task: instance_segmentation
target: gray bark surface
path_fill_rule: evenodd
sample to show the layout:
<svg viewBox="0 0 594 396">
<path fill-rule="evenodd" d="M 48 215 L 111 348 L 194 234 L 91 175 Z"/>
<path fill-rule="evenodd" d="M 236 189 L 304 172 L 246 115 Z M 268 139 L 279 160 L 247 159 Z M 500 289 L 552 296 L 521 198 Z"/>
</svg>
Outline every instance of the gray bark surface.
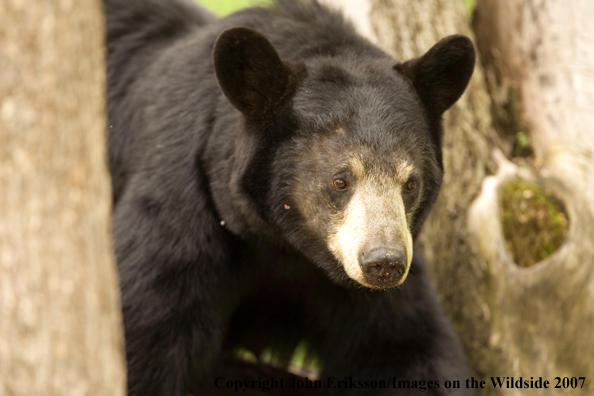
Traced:
<svg viewBox="0 0 594 396">
<path fill-rule="evenodd" d="M 587 0 L 568 2 L 549 0 L 480 0 L 477 5 L 475 25 L 491 91 L 494 98 L 494 114 L 501 114 L 501 106 L 507 106 L 520 125 L 527 129 L 534 155 L 530 168 L 518 167 L 506 162 L 498 176 L 490 180 L 481 200 L 475 203 L 473 222 L 482 257 L 494 269 L 494 314 L 490 346 L 499 353 L 499 361 L 512 367 L 515 375 L 557 377 L 587 377 L 584 389 L 570 389 L 571 394 L 590 395 L 594 393 L 594 382 L 590 380 L 594 373 L 594 96 L 594 27 L 591 22 L 594 12 L 594 3 Z M 536 182 L 563 202 L 570 219 L 569 232 L 563 245 L 550 256 L 529 269 L 519 269 L 504 246 L 499 222 L 486 207 L 497 206 L 497 194 L 502 183 L 512 178 L 519 178 Z M 527 394 L 547 394 L 535 391 Z"/>
<path fill-rule="evenodd" d="M 105 150 L 103 21 L 100 1 L 37 1 L 1 0 L 0 5 L 0 396 L 124 395 L 125 391 L 123 345 L 117 281 L 110 236 L 111 197 Z"/>
</svg>

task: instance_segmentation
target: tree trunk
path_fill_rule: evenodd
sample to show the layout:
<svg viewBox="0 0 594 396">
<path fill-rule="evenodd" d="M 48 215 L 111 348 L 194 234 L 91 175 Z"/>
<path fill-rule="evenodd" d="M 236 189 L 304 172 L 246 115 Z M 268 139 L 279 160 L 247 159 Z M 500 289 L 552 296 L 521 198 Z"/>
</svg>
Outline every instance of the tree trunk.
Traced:
<svg viewBox="0 0 594 396">
<path fill-rule="evenodd" d="M 594 125 L 593 100 L 594 84 L 592 40 L 594 27 L 588 20 L 594 13 L 594 4 L 585 0 L 573 2 L 525 0 L 479 0 L 476 26 L 479 34 L 479 49 L 490 51 L 484 62 L 498 60 L 496 72 L 488 69 L 487 79 L 479 62 L 465 95 L 445 115 L 444 157 L 445 177 L 440 196 L 424 228 L 420 241 L 445 309 L 459 332 L 476 379 L 487 381 L 480 395 L 549 395 L 554 389 L 496 389 L 488 377 L 509 376 L 549 380 L 551 388 L 558 384 L 554 377 L 587 377 L 584 388 L 571 389 L 572 394 L 591 395 L 594 388 L 594 292 L 592 288 L 594 267 L 594 131 L 587 126 Z M 461 33 L 474 37 L 462 1 L 442 0 L 324 0 L 345 12 L 367 37 L 401 60 L 421 55 L 437 40 L 449 34 Z M 534 146 L 520 144 L 527 133 Z"/>
<path fill-rule="evenodd" d="M 515 375 L 557 377 L 587 377 L 588 381 L 580 390 L 571 390 L 572 394 L 592 395 L 594 390 L 594 290 L 594 111 L 594 27 L 591 22 L 594 12 L 594 3 L 588 0 L 566 2 L 551 0 L 480 0 L 477 5 L 475 24 L 490 91 L 494 94 L 494 115 L 507 115 L 513 122 L 496 121 L 502 135 L 513 136 L 521 127 L 530 140 L 534 157 L 528 161 L 529 170 L 507 163 L 496 177 L 489 180 L 480 199 L 475 204 L 473 218 L 483 259 L 494 269 L 494 305 L 499 312 L 493 320 L 491 346 L 499 352 L 499 361 L 512 366 Z M 520 178 L 537 184 L 563 204 L 569 220 L 568 233 L 562 246 L 550 256 L 527 269 L 514 265 L 520 255 L 522 235 L 511 233 L 507 239 L 514 255 L 508 254 L 498 218 L 485 209 L 497 205 L 497 194 L 502 195 L 501 185 L 512 178 Z M 539 233 L 552 232 L 550 226 Z"/>
<path fill-rule="evenodd" d="M 105 142 L 103 20 L 100 1 L 37 1 L 1 0 L 0 5 L 0 346 L 0 395 L 57 395 L 123 395 L 125 390 L 123 347 L 118 289 L 110 236 L 110 187 L 106 165 Z"/>
</svg>

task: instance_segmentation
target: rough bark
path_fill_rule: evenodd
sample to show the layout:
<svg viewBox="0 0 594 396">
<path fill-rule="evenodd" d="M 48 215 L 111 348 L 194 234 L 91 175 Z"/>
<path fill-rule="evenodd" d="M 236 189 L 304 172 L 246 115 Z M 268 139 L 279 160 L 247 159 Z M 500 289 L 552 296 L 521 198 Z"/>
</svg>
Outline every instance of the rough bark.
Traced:
<svg viewBox="0 0 594 396">
<path fill-rule="evenodd" d="M 594 75 L 591 69 L 594 53 L 586 44 L 594 37 L 593 26 L 588 20 L 594 6 L 585 0 L 575 2 L 548 1 L 484 0 L 477 11 L 485 16 L 476 23 L 486 29 L 481 37 L 500 62 L 497 78 L 489 75 L 486 81 L 503 81 L 514 88 L 491 90 L 494 106 L 486 89 L 484 73 L 479 62 L 467 92 L 445 116 L 444 156 L 445 178 L 441 194 L 424 228 L 420 241 L 445 308 L 460 334 L 475 376 L 489 382 L 481 394 L 549 394 L 556 389 L 535 390 L 493 389 L 488 376 L 542 377 L 555 385 L 554 377 L 590 377 L 594 374 L 593 289 L 594 247 L 592 241 L 594 222 L 594 174 L 592 118 Z M 440 0 L 360 0 L 349 2 L 325 0 L 337 7 L 343 8 L 363 33 L 397 58 L 404 60 L 421 54 L 446 34 L 461 33 L 473 36 L 462 1 Z M 501 192 L 506 182 L 520 178 L 534 183 L 563 202 L 570 218 L 569 234 L 564 244 L 552 255 L 529 268 L 519 268 L 507 248 L 502 229 L 500 211 Z M 535 161 L 523 160 L 516 165 L 504 156 L 513 154 L 513 143 L 502 129 L 502 125 L 509 129 L 529 126 Z M 571 390 L 572 394 L 592 394 L 594 383 L 587 381 L 584 388 Z"/>
<path fill-rule="evenodd" d="M 591 378 L 594 373 L 594 238 L 594 67 L 594 26 L 590 23 L 594 13 L 594 3 L 587 0 L 568 2 L 552 0 L 482 0 L 477 3 L 475 25 L 491 92 L 494 98 L 494 114 L 507 115 L 514 122 L 497 122 L 499 126 L 523 127 L 529 136 L 534 157 L 530 162 L 531 169 L 519 168 L 507 163 L 497 177 L 487 181 L 484 195 L 475 203 L 473 221 L 482 257 L 499 276 L 494 277 L 495 305 L 500 313 L 493 319 L 491 344 L 499 353 L 501 362 L 512 365 L 515 375 L 580 376 Z M 513 177 L 534 181 L 562 201 L 569 215 L 569 232 L 565 243 L 552 255 L 528 269 L 518 269 L 505 247 L 499 222 L 485 206 L 496 205 L 501 184 Z M 577 394 L 593 394 L 594 382 L 588 381 L 583 389 L 572 391 Z M 501 135 L 512 135 L 516 130 L 500 130 Z"/>
<path fill-rule="evenodd" d="M 45 395 L 122 395 L 125 391 L 123 344 L 116 274 L 110 238 L 110 191 L 105 152 L 103 20 L 100 0 L 78 2 L 69 0 L 45 1 L 1 0 L 0 6 L 0 395 Z"/>
</svg>

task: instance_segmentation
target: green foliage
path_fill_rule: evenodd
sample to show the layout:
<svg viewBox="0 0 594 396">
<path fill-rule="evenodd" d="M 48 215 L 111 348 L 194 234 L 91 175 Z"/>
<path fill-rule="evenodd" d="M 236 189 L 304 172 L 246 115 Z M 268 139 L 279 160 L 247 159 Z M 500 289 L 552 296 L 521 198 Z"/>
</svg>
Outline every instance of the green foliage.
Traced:
<svg viewBox="0 0 594 396">
<path fill-rule="evenodd" d="M 271 0 L 194 0 L 210 11 L 221 16 L 229 14 L 240 9 L 252 6 L 271 4 Z"/>
<path fill-rule="evenodd" d="M 553 197 L 544 192 L 538 185 L 518 180 L 509 183 L 503 188 L 501 196 L 501 212 L 503 231 L 509 251 L 517 264 L 523 267 L 532 266 L 550 255 L 563 243 L 567 235 L 569 224 L 568 217 L 561 203 Z"/>
<path fill-rule="evenodd" d="M 476 0 L 463 0 L 465 4 L 466 10 L 469 17 L 472 17 L 476 4 Z"/>
<path fill-rule="evenodd" d="M 221 16 L 227 15 L 240 9 L 257 5 L 270 4 L 273 0 L 194 0 L 209 10 Z M 476 0 L 463 0 L 468 14 L 470 17 L 474 10 Z"/>
<path fill-rule="evenodd" d="M 524 150 L 530 148 L 530 141 L 529 137 L 525 132 L 521 131 L 516 133 L 516 138 L 517 144 L 520 148 Z"/>
<path fill-rule="evenodd" d="M 301 368 L 307 371 L 318 372 L 322 369 L 322 365 L 317 356 L 313 355 L 309 349 L 306 342 L 302 341 L 297 346 L 291 358 L 291 364 Z M 258 357 L 252 352 L 244 348 L 240 348 L 235 351 L 236 356 L 247 361 L 260 361 L 274 366 L 279 364 L 279 360 L 270 349 L 265 349 Z"/>
<path fill-rule="evenodd" d="M 306 342 L 302 341 L 297 346 L 293 354 L 291 361 L 295 365 L 303 367 L 311 371 L 319 371 L 322 369 L 322 365 L 318 358 L 310 352 L 308 346 Z"/>
</svg>

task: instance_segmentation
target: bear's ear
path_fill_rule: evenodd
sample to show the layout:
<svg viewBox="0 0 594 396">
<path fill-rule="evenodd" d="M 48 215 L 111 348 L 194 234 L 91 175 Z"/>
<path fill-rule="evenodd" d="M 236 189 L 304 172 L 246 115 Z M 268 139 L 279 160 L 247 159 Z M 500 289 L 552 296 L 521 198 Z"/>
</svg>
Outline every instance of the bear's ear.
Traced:
<svg viewBox="0 0 594 396">
<path fill-rule="evenodd" d="M 464 91 L 473 72 L 475 61 L 475 53 L 473 45 L 470 39 L 463 35 L 451 35 L 442 39 L 437 43 L 424 55 L 395 66 L 395 69 L 409 79 L 431 115 L 439 117 L 446 110 L 455 103 Z"/>
<path fill-rule="evenodd" d="M 289 87 L 289 69 L 284 65 L 272 44 L 260 33 L 253 29 L 245 27 L 235 27 L 223 31 L 218 37 L 214 45 L 213 54 L 214 69 L 220 88 L 232 105 L 247 116 L 253 116 L 264 112 L 284 95 Z"/>
</svg>

